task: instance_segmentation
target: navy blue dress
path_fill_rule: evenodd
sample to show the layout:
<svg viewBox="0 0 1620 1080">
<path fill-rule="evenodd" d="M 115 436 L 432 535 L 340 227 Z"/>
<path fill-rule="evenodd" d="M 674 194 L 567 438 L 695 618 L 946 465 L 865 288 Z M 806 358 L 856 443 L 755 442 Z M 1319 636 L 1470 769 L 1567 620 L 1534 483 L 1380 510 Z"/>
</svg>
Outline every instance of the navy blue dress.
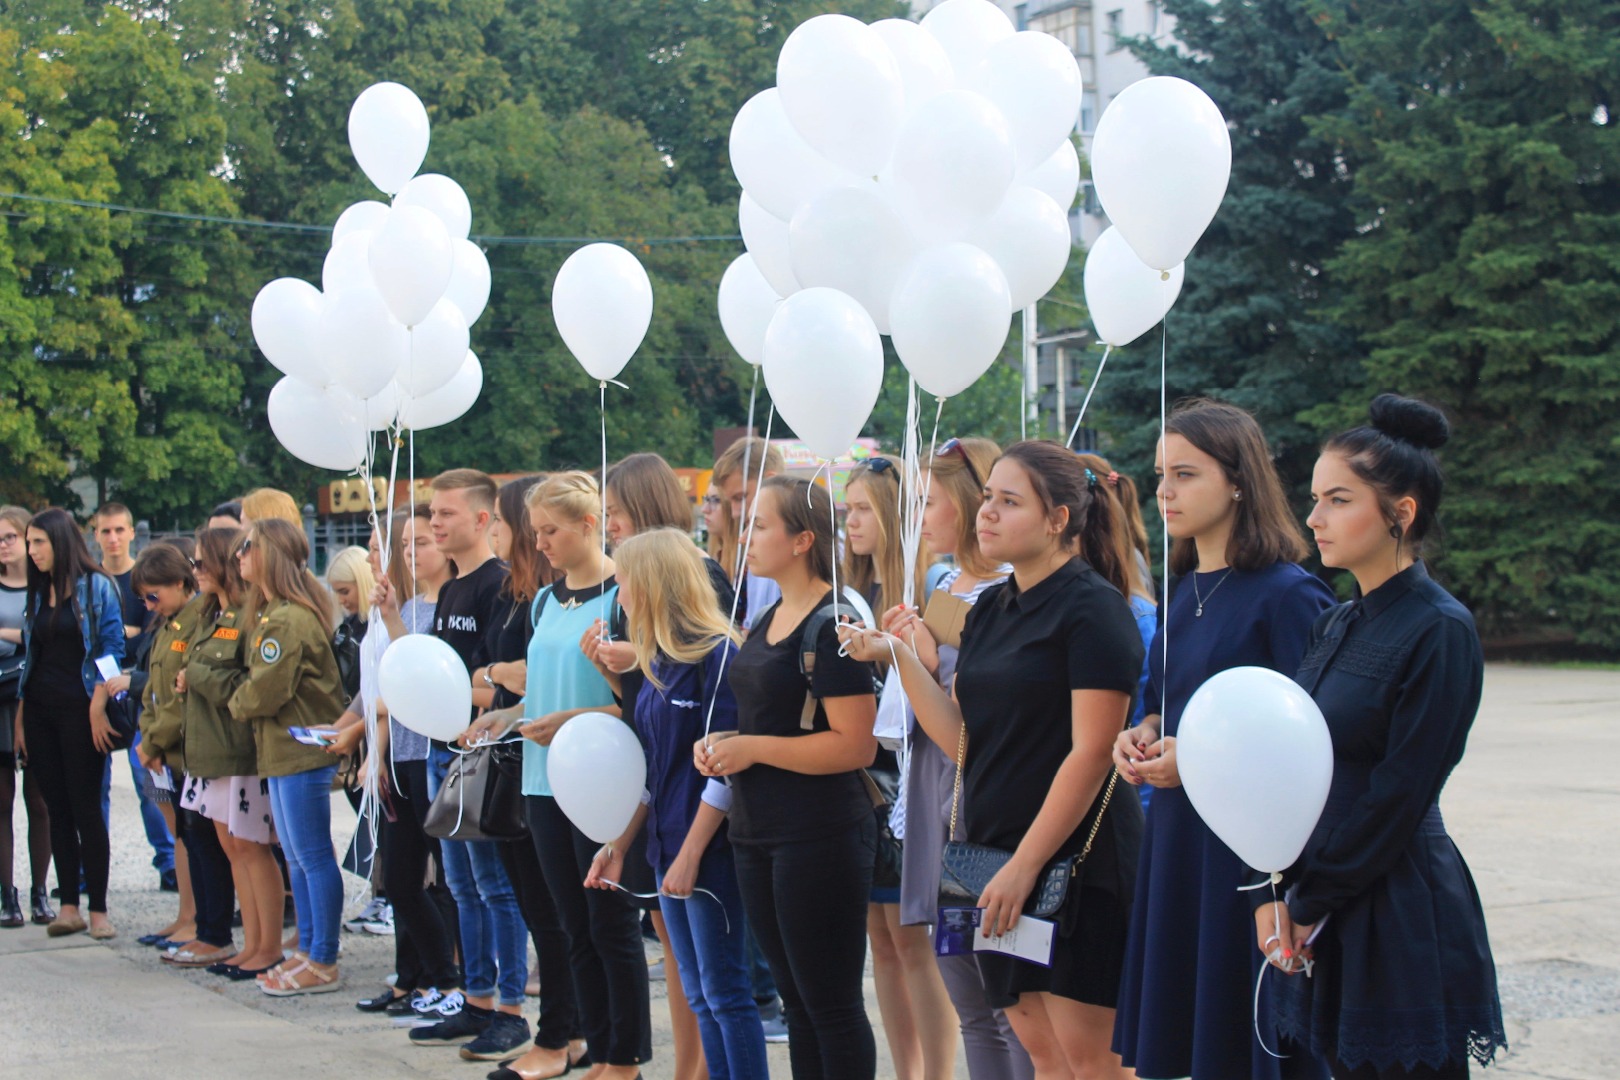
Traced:
<svg viewBox="0 0 1620 1080">
<path fill-rule="evenodd" d="M 1299 862 L 1285 875 L 1291 917 L 1298 926 L 1328 920 L 1314 946 L 1315 974 L 1277 979 L 1275 1030 L 1352 1069 L 1368 1063 L 1380 1070 L 1488 1062 L 1506 1041 L 1482 906 L 1468 868 L 1445 829 L 1437 801 L 1444 783 L 1460 760 L 1482 695 L 1483 654 L 1470 612 L 1433 581 L 1420 561 L 1358 601 L 1335 609 L 1318 621 L 1297 679 L 1323 710 L 1336 756 L 1328 804 Z"/>
<path fill-rule="evenodd" d="M 1195 1080 L 1271 1080 L 1327 1077 L 1326 1066 L 1297 1051 L 1280 1063 L 1257 1044 L 1252 1013 L 1255 982 L 1264 960 L 1256 949 L 1251 894 L 1237 891 L 1250 880 L 1248 868 L 1201 820 L 1181 787 L 1155 790 L 1141 853 L 1113 1044 L 1125 1064 L 1144 1078 L 1191 1077 Z M 1223 570 L 1196 576 L 1205 604 L 1200 618 L 1192 580 L 1181 578 L 1168 604 L 1170 676 L 1165 682 L 1163 628 L 1155 637 L 1148 654 L 1151 676 L 1147 714 L 1161 713 L 1165 736 L 1175 736 L 1186 701 L 1209 677 L 1235 666 L 1262 666 L 1292 675 L 1306 649 L 1312 624 L 1336 599 L 1324 583 L 1293 563 L 1280 563 L 1258 571 Z"/>
</svg>

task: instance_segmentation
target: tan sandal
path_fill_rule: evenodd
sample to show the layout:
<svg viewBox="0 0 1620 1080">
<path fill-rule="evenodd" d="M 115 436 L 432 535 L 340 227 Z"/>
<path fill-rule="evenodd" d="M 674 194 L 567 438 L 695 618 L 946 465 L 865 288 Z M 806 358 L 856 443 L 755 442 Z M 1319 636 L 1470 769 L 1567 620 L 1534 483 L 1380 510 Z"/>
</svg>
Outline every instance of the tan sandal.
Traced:
<svg viewBox="0 0 1620 1080">
<path fill-rule="evenodd" d="M 259 989 L 268 996 L 283 997 L 333 992 L 339 989 L 339 973 L 335 967 L 329 972 L 322 971 L 307 959 L 280 971 L 272 978 L 260 983 Z M 307 975 L 315 981 L 308 983 L 301 981 L 301 976 Z"/>
<path fill-rule="evenodd" d="M 184 948 L 162 956 L 160 960 L 172 966 L 190 968 L 205 967 L 232 959 L 236 955 L 236 951 L 228 946 L 209 951 L 201 951 L 191 948 Z"/>
</svg>

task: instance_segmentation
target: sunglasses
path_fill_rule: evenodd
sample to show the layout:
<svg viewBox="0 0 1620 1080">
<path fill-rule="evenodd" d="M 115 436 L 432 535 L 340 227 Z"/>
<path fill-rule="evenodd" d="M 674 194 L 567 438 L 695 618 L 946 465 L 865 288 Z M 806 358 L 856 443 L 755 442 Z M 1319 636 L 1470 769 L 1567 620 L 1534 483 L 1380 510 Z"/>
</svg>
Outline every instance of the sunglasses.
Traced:
<svg viewBox="0 0 1620 1080">
<path fill-rule="evenodd" d="M 897 469 L 896 464 L 890 459 L 883 457 L 874 457 L 861 462 L 870 473 L 880 475 Z"/>
<path fill-rule="evenodd" d="M 147 593 L 142 597 L 143 601 L 149 604 L 155 604 L 159 602 L 159 596 L 155 593 Z"/>
<path fill-rule="evenodd" d="M 250 552 L 252 548 L 252 543 L 251 539 L 244 539 L 235 552 L 236 557 L 240 558 Z"/>
<path fill-rule="evenodd" d="M 965 447 L 960 439 L 953 437 L 940 445 L 936 452 L 936 457 L 944 457 L 954 455 L 959 456 L 976 488 L 983 488 L 983 480 L 978 474 L 968 455 Z"/>
<path fill-rule="evenodd" d="M 200 570 L 204 569 L 204 565 L 202 561 L 198 559 L 190 559 L 190 565 L 193 570 Z"/>
</svg>

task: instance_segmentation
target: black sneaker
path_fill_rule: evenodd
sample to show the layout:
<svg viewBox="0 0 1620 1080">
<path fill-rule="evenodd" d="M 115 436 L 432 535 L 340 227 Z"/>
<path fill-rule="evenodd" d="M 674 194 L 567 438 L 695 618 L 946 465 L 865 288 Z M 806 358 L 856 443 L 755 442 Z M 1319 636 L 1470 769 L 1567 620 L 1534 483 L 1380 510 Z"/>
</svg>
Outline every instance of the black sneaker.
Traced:
<svg viewBox="0 0 1620 1080">
<path fill-rule="evenodd" d="M 409 1037 L 413 1045 L 430 1046 L 441 1046 L 471 1040 L 483 1034 L 494 1023 L 494 1010 L 486 1010 L 468 1004 L 452 1017 L 427 1026 L 418 1027 L 410 1031 Z"/>
<path fill-rule="evenodd" d="M 483 1033 L 460 1048 L 460 1058 L 471 1061 L 498 1061 L 527 1045 L 532 1035 L 528 1021 L 520 1015 L 496 1012 L 490 1025 Z"/>
<path fill-rule="evenodd" d="M 409 995 L 395 995 L 392 988 L 386 986 L 381 993 L 374 997 L 362 1000 L 356 1003 L 356 1008 L 360 1011 L 370 1013 L 379 1013 L 388 1011 L 390 1006 L 399 1002 L 409 1009 Z"/>
</svg>

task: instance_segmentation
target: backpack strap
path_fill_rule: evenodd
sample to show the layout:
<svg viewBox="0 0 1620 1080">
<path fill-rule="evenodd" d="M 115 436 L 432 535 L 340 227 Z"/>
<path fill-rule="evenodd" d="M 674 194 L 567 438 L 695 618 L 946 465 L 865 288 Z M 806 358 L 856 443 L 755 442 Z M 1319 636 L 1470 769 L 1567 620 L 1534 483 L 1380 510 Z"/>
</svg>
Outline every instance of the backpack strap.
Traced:
<svg viewBox="0 0 1620 1080">
<path fill-rule="evenodd" d="M 806 731 L 813 730 L 816 701 L 813 689 L 813 680 L 820 637 L 828 624 L 837 625 L 839 617 L 844 616 L 857 621 L 863 620 L 863 616 L 854 606 L 836 599 L 813 612 L 807 621 L 799 652 L 799 670 L 805 682 L 806 698 L 801 714 L 800 727 Z M 881 693 L 880 689 L 875 689 L 874 693 Z"/>
<path fill-rule="evenodd" d="M 542 587 L 531 603 L 530 617 L 531 623 L 531 630 L 536 630 L 545 605 L 546 598 L 553 590 L 555 583 Z"/>
</svg>

